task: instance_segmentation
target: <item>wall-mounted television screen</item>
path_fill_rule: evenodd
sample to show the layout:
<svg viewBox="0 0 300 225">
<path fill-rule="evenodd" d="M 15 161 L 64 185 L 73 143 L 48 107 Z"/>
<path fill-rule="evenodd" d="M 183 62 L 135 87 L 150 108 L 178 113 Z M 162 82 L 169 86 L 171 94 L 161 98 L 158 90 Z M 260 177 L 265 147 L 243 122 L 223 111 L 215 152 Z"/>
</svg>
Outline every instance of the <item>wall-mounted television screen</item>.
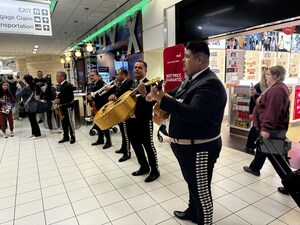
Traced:
<svg viewBox="0 0 300 225">
<path fill-rule="evenodd" d="M 300 11 L 296 6 L 288 1 L 280 0 L 225 0 L 211 0 L 207 1 L 191 0 L 183 0 L 175 5 L 176 17 L 176 43 L 179 44 L 195 40 L 201 40 L 206 39 L 211 36 L 226 33 L 250 27 L 293 17 L 300 16 Z"/>
</svg>

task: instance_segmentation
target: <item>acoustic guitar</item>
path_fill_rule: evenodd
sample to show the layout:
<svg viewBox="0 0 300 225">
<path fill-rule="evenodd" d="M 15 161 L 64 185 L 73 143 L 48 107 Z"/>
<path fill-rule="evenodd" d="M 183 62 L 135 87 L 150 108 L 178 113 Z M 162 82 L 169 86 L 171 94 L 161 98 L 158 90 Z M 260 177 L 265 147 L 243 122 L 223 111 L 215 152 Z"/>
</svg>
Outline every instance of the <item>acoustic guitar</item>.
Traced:
<svg viewBox="0 0 300 225">
<path fill-rule="evenodd" d="M 165 120 L 169 117 L 169 113 L 161 109 L 160 106 L 159 102 L 157 102 L 154 106 L 153 111 L 153 115 L 152 119 L 154 123 L 160 126 L 164 120 Z M 169 97 L 172 98 L 173 98 L 173 97 L 166 93 L 164 95 Z"/>
<path fill-rule="evenodd" d="M 136 94 L 137 90 L 137 88 L 134 89 L 126 92 L 117 99 L 117 101 L 110 101 L 103 106 L 97 113 L 94 118 L 94 123 L 100 127 L 103 130 L 109 129 L 117 124 L 122 122 L 128 119 L 134 112 L 137 100 Z M 146 86 L 148 86 L 161 80 L 161 79 L 162 78 L 158 77 L 156 78 L 151 80 L 143 84 Z"/>
</svg>

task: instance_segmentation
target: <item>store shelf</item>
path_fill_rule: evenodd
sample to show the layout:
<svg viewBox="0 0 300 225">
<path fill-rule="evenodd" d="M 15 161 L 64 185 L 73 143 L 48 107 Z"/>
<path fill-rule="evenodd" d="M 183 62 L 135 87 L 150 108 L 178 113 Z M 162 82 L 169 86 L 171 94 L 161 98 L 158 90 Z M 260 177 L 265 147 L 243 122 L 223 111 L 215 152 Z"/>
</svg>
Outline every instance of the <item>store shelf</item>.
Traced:
<svg viewBox="0 0 300 225">
<path fill-rule="evenodd" d="M 249 131 L 252 125 L 252 121 L 250 118 L 250 114 L 249 110 L 250 106 L 250 98 L 251 100 L 250 91 L 250 86 L 246 85 L 237 85 L 230 89 L 229 94 L 230 103 L 229 112 L 229 126 L 235 129 L 230 129 L 230 131 L 232 131 L 237 134 L 239 134 L 239 130 L 241 131 L 240 135 L 244 135 L 248 133 L 244 131 Z"/>
</svg>

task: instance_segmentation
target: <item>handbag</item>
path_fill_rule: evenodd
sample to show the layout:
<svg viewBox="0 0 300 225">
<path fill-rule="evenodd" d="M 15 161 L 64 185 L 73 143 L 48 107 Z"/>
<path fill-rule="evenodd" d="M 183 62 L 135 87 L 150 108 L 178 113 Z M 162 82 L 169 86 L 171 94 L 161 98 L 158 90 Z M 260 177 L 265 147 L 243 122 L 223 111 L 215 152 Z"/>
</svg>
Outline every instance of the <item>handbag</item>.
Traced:
<svg viewBox="0 0 300 225">
<path fill-rule="evenodd" d="M 270 153 L 279 155 L 285 155 L 291 148 L 291 142 L 286 136 L 286 130 L 271 130 L 270 133 L 270 135 L 268 139 L 258 139 L 259 149 L 264 153 L 270 154 Z"/>
<path fill-rule="evenodd" d="M 38 114 L 43 113 L 51 109 L 51 105 L 52 107 L 51 103 L 46 102 L 42 101 L 38 101 L 37 107 L 37 111 L 36 111 Z"/>
</svg>

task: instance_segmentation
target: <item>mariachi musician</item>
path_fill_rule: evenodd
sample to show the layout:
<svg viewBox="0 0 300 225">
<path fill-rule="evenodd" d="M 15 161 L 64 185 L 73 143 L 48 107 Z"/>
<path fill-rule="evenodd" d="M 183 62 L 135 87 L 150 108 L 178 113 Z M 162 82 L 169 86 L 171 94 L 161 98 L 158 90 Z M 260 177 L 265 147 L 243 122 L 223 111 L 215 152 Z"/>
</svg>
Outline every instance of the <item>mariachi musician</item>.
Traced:
<svg viewBox="0 0 300 225">
<path fill-rule="evenodd" d="M 107 84 L 107 89 L 103 89 L 103 92 L 100 92 L 93 95 L 91 94 L 98 91 L 105 86 L 105 82 L 102 79 L 101 75 L 98 74 L 97 71 L 91 71 L 89 77 L 92 84 L 90 89 L 90 93 L 87 95 L 87 99 L 91 104 L 93 108 L 93 114 L 95 115 L 100 108 L 108 102 L 108 99 L 109 93 L 114 90 L 107 92 L 110 87 Z M 95 124 L 93 128 L 91 128 L 96 130 L 98 134 L 98 140 L 90 145 L 94 146 L 104 144 L 104 135 L 106 139 L 106 140 L 105 144 L 102 149 L 106 149 L 112 146 L 111 137 L 109 129 L 103 131 Z"/>
<path fill-rule="evenodd" d="M 116 88 L 116 92 L 113 94 L 109 96 L 109 100 L 112 101 L 116 101 L 119 97 L 130 89 L 133 83 L 133 82 L 130 78 L 127 70 L 123 68 L 122 68 L 117 71 L 116 79 L 119 85 Z M 119 159 L 119 163 L 127 160 L 130 159 L 131 155 L 130 150 L 130 143 L 127 131 L 127 128 L 126 121 L 124 121 L 118 124 L 121 132 L 122 138 L 122 144 L 120 149 L 115 151 L 117 153 L 121 153 L 124 155 Z"/>
<path fill-rule="evenodd" d="M 157 179 L 160 175 L 158 164 L 156 148 L 155 148 L 153 140 L 153 129 L 152 112 L 154 102 L 147 102 L 145 98 L 147 94 L 150 90 L 150 87 L 145 87 L 144 83 L 149 81 L 146 77 L 147 69 L 147 63 L 141 60 L 137 60 L 134 65 L 134 73 L 135 81 L 131 88 L 132 89 L 137 88 L 140 95 L 137 99 L 136 106 L 133 114 L 127 121 L 127 128 L 130 142 L 133 148 L 137 158 L 140 168 L 136 171 L 131 174 L 134 176 L 138 176 L 150 173 L 148 177 L 145 180 L 146 183 L 151 182 Z"/>
<path fill-rule="evenodd" d="M 60 84 L 60 89 L 59 93 L 57 97 L 54 101 L 54 104 L 59 104 L 61 110 L 62 116 L 63 138 L 57 143 L 61 143 L 65 142 L 70 141 L 70 145 L 71 144 L 75 143 L 75 133 L 74 124 L 72 120 L 73 116 L 74 102 L 74 97 L 73 88 L 71 84 L 66 80 L 67 78 L 67 74 L 62 71 L 58 71 L 56 77 L 57 83 Z M 69 136 L 69 132 L 70 134 L 70 139 Z"/>
</svg>

